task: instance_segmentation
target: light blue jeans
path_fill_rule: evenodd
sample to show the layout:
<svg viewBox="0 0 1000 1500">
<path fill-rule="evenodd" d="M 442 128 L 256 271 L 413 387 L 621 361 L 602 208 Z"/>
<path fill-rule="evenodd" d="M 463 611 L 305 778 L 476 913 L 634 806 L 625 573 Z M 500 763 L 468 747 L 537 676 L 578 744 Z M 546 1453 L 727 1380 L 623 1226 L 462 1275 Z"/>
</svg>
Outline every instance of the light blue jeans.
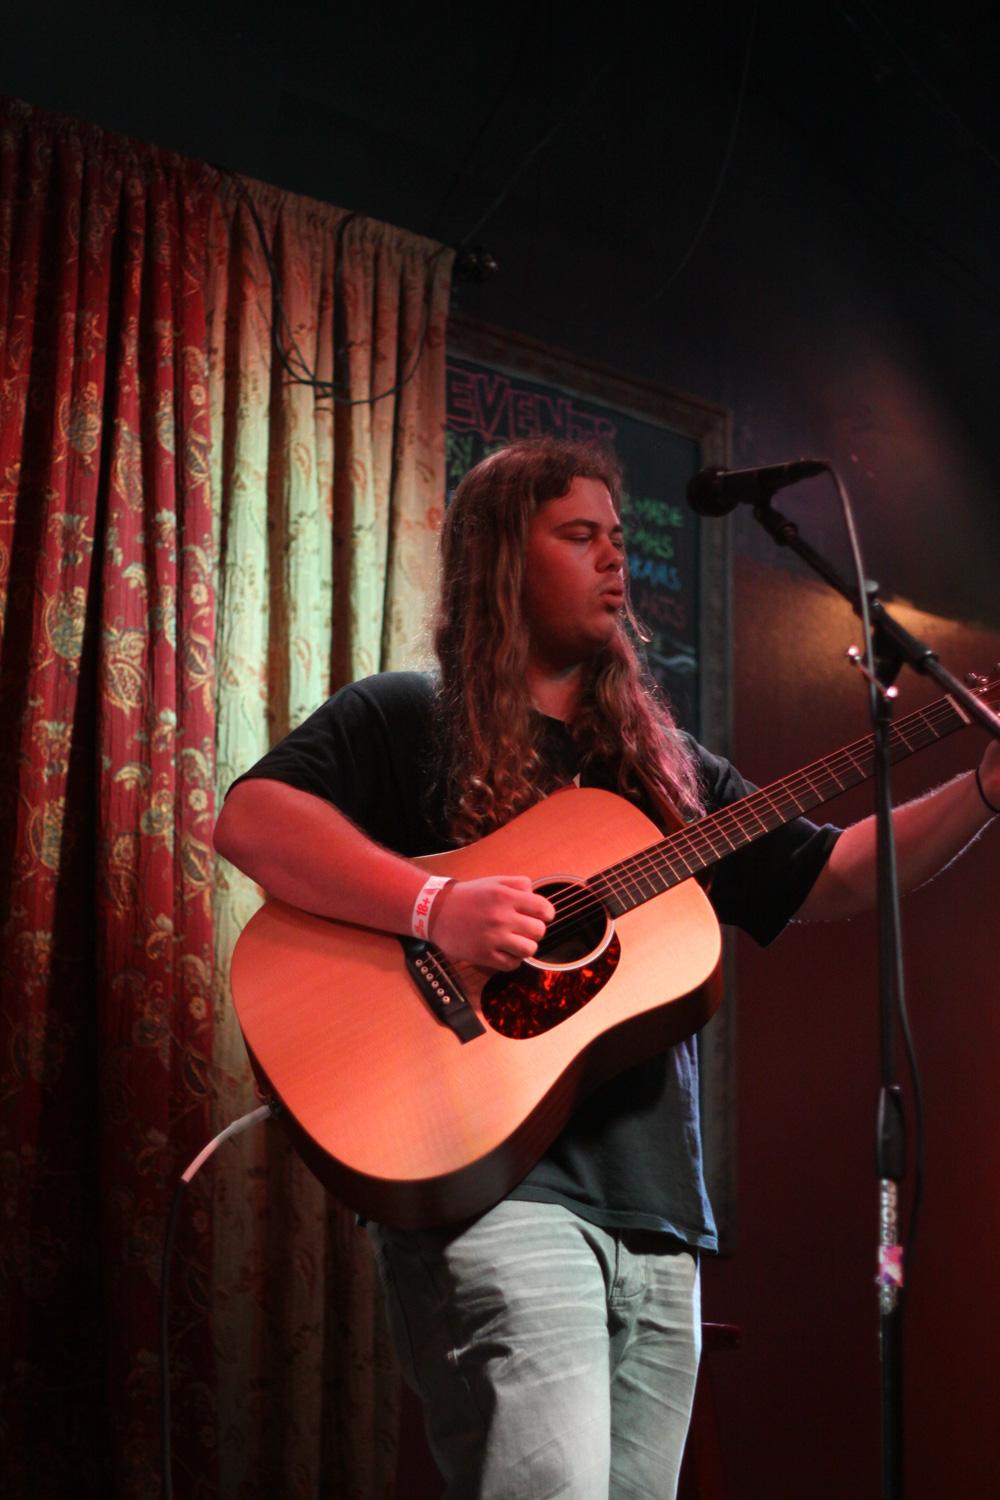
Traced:
<svg viewBox="0 0 1000 1500">
<path fill-rule="evenodd" d="M 639 1500 L 671 1500 L 675 1495 L 700 1355 L 700 1294 L 696 1257 L 662 1235 L 603 1230 L 557 1205 L 505 1201 L 464 1229 L 415 1232 L 369 1226 L 387 1302 L 390 1325 L 405 1377 L 423 1400 L 429 1443 L 447 1484 L 447 1500 Z"/>
</svg>

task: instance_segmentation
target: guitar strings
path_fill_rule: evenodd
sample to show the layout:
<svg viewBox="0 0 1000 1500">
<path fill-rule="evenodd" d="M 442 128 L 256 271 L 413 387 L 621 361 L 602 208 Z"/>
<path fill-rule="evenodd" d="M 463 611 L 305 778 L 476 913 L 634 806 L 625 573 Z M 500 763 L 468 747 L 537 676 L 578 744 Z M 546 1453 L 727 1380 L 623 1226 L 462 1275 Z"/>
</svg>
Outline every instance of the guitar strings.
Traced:
<svg viewBox="0 0 1000 1500">
<path fill-rule="evenodd" d="M 875 744 L 867 735 L 675 833 L 550 898 L 558 914 L 547 928 L 546 939 L 563 941 L 578 934 L 597 914 L 607 918 L 607 909 L 597 890 L 603 885 L 608 896 L 640 895 L 640 901 L 680 883 L 722 857 L 851 787 L 870 776 Z M 909 753 L 928 745 L 964 722 L 947 696 L 891 726 L 890 746 Z M 449 963 L 451 971 L 475 972 L 476 967 L 464 960 Z M 906 732 L 915 730 L 931 736 L 911 745 Z M 836 783 L 836 792 L 823 785 L 823 779 Z M 642 882 L 655 887 L 652 891 L 642 889 Z M 717 848 L 713 834 L 723 841 Z M 671 878 L 663 884 L 665 869 Z M 843 781 L 838 769 L 849 778 Z"/>
<path fill-rule="evenodd" d="M 746 797 L 591 877 L 590 884 L 619 885 L 661 874 L 664 864 L 675 879 L 685 879 L 755 836 L 776 829 L 790 817 L 807 810 L 832 794 L 824 787 L 817 790 L 816 781 L 824 770 L 843 791 L 857 781 L 845 782 L 835 768 L 855 772 L 863 778 L 870 774 L 870 765 L 859 764 L 860 752 L 874 753 L 870 739 L 863 739 Z M 937 717 L 944 723 L 952 715 L 946 699 L 940 702 Z M 910 750 L 905 736 L 902 724 L 895 727 L 897 740 Z M 913 720 L 927 720 L 926 711 L 903 721 L 908 729 L 913 729 Z M 681 871 L 676 868 L 670 856 L 675 855 Z"/>
<path fill-rule="evenodd" d="M 823 775 L 836 781 L 837 790 L 846 790 L 871 774 L 874 746 L 868 736 L 761 789 L 686 828 L 591 878 L 593 882 L 631 870 L 647 876 L 669 863 L 671 853 L 677 851 L 685 878 L 761 833 L 773 831 L 792 816 L 809 810 L 837 793 L 822 785 Z M 895 747 L 910 751 L 921 748 L 949 731 L 948 720 L 958 717 L 946 698 L 894 726 L 890 737 Z M 909 731 L 922 727 L 932 735 L 911 746 L 903 728 Z M 717 833 L 723 842 L 717 847 L 711 836 Z M 778 814 L 777 820 L 766 816 L 767 812 Z M 694 853 L 695 864 L 684 856 Z M 735 844 L 730 834 L 739 835 Z"/>
<path fill-rule="evenodd" d="M 757 835 L 768 832 L 834 794 L 815 787 L 815 777 L 825 770 L 843 791 L 870 774 L 870 766 L 861 758 L 872 756 L 874 748 L 870 737 L 863 738 L 689 827 L 591 877 L 587 887 L 581 886 L 552 901 L 558 913 L 545 936 L 562 940 L 574 935 L 599 912 L 606 916 L 604 904 L 592 888 L 602 883 L 612 897 L 631 886 L 633 895 L 643 879 L 654 886 L 661 881 L 665 865 L 673 879 L 660 890 L 680 882 Z M 925 739 L 917 746 L 910 746 L 903 729 L 930 728 L 932 718 L 944 724 L 956 714 L 948 699 L 943 699 L 928 708 L 911 715 L 892 728 L 889 740 L 909 751 L 931 742 Z M 837 765 L 856 776 L 844 783 L 833 768 Z M 758 804 L 779 817 L 770 822 L 758 812 Z M 720 833 L 725 843 L 717 849 L 710 834 Z M 806 799 L 791 790 L 795 785 L 806 791 Z M 671 854 L 675 852 L 681 871 L 675 869 Z M 661 892 L 655 890 L 642 892 L 644 897 Z M 944 729 L 935 731 L 931 738 L 939 738 Z M 729 834 L 739 835 L 736 843 Z"/>
</svg>

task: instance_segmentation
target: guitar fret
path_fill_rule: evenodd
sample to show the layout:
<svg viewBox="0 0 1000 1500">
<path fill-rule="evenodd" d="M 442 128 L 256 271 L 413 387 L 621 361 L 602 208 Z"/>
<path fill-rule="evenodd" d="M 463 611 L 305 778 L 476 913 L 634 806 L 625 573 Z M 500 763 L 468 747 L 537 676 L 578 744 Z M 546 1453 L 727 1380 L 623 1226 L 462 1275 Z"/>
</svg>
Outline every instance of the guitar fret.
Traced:
<svg viewBox="0 0 1000 1500">
<path fill-rule="evenodd" d="M 736 812 L 737 819 L 747 815 L 758 823 L 761 832 L 770 832 L 775 825 L 769 824 L 757 809 L 755 805 L 757 798 L 753 796 L 745 801 L 742 812 Z M 754 837 L 753 833 L 748 833 L 748 837 L 752 839 Z M 735 804 L 735 808 L 739 808 L 741 804 Z"/>
<path fill-rule="evenodd" d="M 698 872 L 718 857 L 714 849 L 710 846 L 707 855 L 704 846 L 706 841 L 703 829 L 699 827 L 697 833 L 684 831 L 674 835 L 672 841 L 675 845 L 682 842 L 686 845 L 686 852 L 682 853 L 675 851 L 677 860 L 682 868 L 679 878 L 671 862 L 670 867 L 675 879 L 685 879 Z"/>
<path fill-rule="evenodd" d="M 669 889 L 733 852 L 871 777 L 874 767 L 874 744 L 870 736 L 843 747 L 830 755 L 686 827 L 593 878 L 588 884 L 600 898 L 602 891 L 609 907 L 623 912 Z M 899 760 L 962 726 L 968 720 L 947 697 L 891 726 L 889 740 L 891 760 Z"/>
<path fill-rule="evenodd" d="M 970 724 L 971 722 L 970 716 L 963 706 L 956 701 L 951 695 L 946 695 L 944 700 L 951 708 L 955 714 L 959 716 L 963 723 Z"/>
<path fill-rule="evenodd" d="M 933 725 L 927 721 L 924 716 L 920 716 L 919 720 L 911 726 L 912 740 L 907 740 L 908 749 L 919 748 L 934 742 L 938 737 Z"/>
<path fill-rule="evenodd" d="M 721 857 L 734 850 L 737 846 L 731 839 L 725 839 L 723 845 L 717 845 L 714 837 L 717 831 L 717 825 L 713 820 L 709 820 L 703 827 L 703 836 L 715 857 Z"/>
<path fill-rule="evenodd" d="M 753 795 L 755 800 L 766 801 L 770 806 L 772 810 L 778 817 L 778 822 L 768 825 L 769 832 L 775 827 L 780 826 L 780 821 L 782 821 L 782 814 L 769 789 L 766 788 Z"/>
<path fill-rule="evenodd" d="M 639 878 L 632 883 L 641 891 L 645 890 L 647 898 L 660 892 L 652 877 L 651 872 L 641 872 Z"/>
<path fill-rule="evenodd" d="M 614 866 L 602 872 L 600 876 L 592 878 L 588 884 L 598 898 L 615 914 L 621 914 L 642 902 L 641 896 L 638 900 L 631 899 L 631 884 L 621 872 L 621 866 Z"/>
<path fill-rule="evenodd" d="M 687 878 L 701 868 L 703 862 L 698 845 L 699 841 L 686 827 L 667 841 L 666 860 L 672 875 Z"/>
<path fill-rule="evenodd" d="M 730 852 L 740 846 L 736 843 L 729 837 L 724 828 L 717 824 L 713 824 L 712 830 L 713 834 L 717 832 L 728 845 Z"/>
<path fill-rule="evenodd" d="M 700 864 L 690 864 L 683 856 L 678 853 L 676 859 L 679 866 L 679 873 L 670 857 L 665 859 L 673 879 L 673 884 L 688 878 L 700 868 Z"/>
<path fill-rule="evenodd" d="M 617 901 L 625 887 L 616 870 L 614 866 L 595 877 L 588 883 L 597 894 L 598 898 L 611 897 Z"/>
</svg>

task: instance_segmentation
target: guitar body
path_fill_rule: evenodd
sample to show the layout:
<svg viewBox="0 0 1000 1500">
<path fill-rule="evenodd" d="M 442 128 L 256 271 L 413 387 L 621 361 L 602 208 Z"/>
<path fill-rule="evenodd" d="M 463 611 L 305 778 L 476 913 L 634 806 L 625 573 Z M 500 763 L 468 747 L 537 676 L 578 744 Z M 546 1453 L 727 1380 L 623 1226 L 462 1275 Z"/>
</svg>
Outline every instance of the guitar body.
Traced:
<svg viewBox="0 0 1000 1500">
<path fill-rule="evenodd" d="M 233 954 L 232 986 L 237 1015 L 259 1080 L 284 1108 L 286 1123 L 303 1158 L 334 1194 L 365 1216 L 400 1227 L 426 1227 L 467 1219 L 497 1202 L 529 1171 L 567 1121 L 579 1097 L 613 1074 L 695 1032 L 718 1005 L 721 938 L 714 912 L 697 881 L 688 879 L 616 918 L 604 950 L 576 962 L 518 969 L 509 1004 L 503 991 L 509 977 L 460 965 L 464 993 L 484 1030 L 464 1041 L 436 1016 L 407 970 L 402 943 L 394 936 L 310 915 L 271 900 L 248 923 Z M 597 869 L 641 851 L 662 835 L 633 805 L 606 791 L 570 788 L 549 797 L 474 845 L 417 861 L 429 871 L 465 878 L 526 873 L 538 883 L 561 878 L 583 881 Z M 547 1008 L 546 1028 L 531 1034 L 531 984 Z M 518 1023 L 498 1030 L 516 1002 Z"/>
</svg>

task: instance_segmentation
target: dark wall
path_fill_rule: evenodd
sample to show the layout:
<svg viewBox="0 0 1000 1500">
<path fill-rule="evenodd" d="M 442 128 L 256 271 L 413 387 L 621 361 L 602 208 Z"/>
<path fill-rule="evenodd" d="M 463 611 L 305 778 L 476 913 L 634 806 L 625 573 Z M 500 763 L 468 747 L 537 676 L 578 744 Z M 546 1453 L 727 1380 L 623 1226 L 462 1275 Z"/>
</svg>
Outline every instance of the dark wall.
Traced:
<svg viewBox="0 0 1000 1500">
<path fill-rule="evenodd" d="M 925 612 L 924 631 L 956 671 L 1000 657 L 1000 508 L 995 501 L 997 185 L 991 81 L 997 22 L 971 4 L 915 18 L 891 5 L 802 7 L 794 17 L 735 3 L 676 6 L 641 29 L 591 6 L 518 5 L 474 15 L 465 7 L 271 7 L 262 19 L 246 7 L 75 10 L 43 3 L 6 20 L 0 90 L 454 242 L 486 243 L 502 266 L 492 283 L 456 289 L 460 310 L 730 406 L 739 465 L 810 453 L 832 457 L 851 487 L 872 577 Z M 878 1373 L 873 1279 L 876 1229 L 871 1140 L 877 1070 L 872 921 L 840 928 L 792 931 L 765 955 L 741 945 L 738 976 L 739 1242 L 734 1259 L 706 1267 L 706 1312 L 744 1327 L 744 1348 L 714 1357 L 725 1455 L 740 1500 L 832 1499 L 876 1493 Z M 991 1494 L 992 1350 L 997 1322 L 997 1204 L 985 1168 L 996 1161 L 997 1131 L 990 1087 L 1000 1061 L 996 979 L 997 833 L 906 906 L 911 1001 L 928 1096 L 928 1188 L 906 1337 L 911 1496 Z M 848 615 L 740 514 L 735 520 L 735 756 L 754 778 L 776 775 L 862 731 L 862 698 L 842 651 L 858 635 Z M 847 559 L 830 493 L 817 481 L 787 502 L 814 542 Z M 962 736 L 899 773 L 901 792 L 970 764 L 972 736 Z M 839 817 L 867 810 L 859 793 Z"/>
<path fill-rule="evenodd" d="M 743 1347 L 711 1358 L 732 1493 L 743 1500 L 877 1495 L 879 1454 L 874 1127 L 878 1082 L 877 931 L 873 916 L 843 924 L 793 926 L 766 952 L 741 937 L 738 950 L 737 1253 L 705 1266 L 705 1316 L 742 1327 Z M 996 827 L 961 861 L 903 903 L 909 1005 L 926 1095 L 926 1187 L 905 1322 L 907 1493 L 922 1500 L 954 1495 L 986 1500 L 996 1487 L 994 1331 L 1000 1324 L 1000 1284 L 983 1266 L 995 1258 L 1000 1218 L 992 1172 L 1000 1138 L 993 1099 L 1000 1049 L 995 930 L 998 889 Z M 766 781 L 865 732 L 864 708 L 856 683 L 837 659 L 856 632 L 848 609 L 812 583 L 748 560 L 735 569 L 735 712 L 738 757 L 751 774 Z M 950 620 L 904 611 L 903 620 L 958 663 L 988 664 L 1000 657 L 1000 637 Z M 896 797 L 910 796 L 966 767 L 977 742 L 963 732 L 895 769 Z M 845 823 L 868 812 L 868 794 L 860 788 L 832 805 L 828 815 Z M 901 712 L 938 696 L 913 680 L 904 690 Z"/>
<path fill-rule="evenodd" d="M 343 15 L 324 5 L 173 7 L 167 12 L 110 3 L 97 13 L 46 0 L 6 18 L 0 89 L 28 99 L 449 241 L 487 244 L 502 266 L 491 284 L 458 289 L 455 305 L 467 314 L 508 326 L 732 406 L 737 463 L 816 451 L 841 465 L 864 523 L 870 570 L 887 588 L 939 614 L 1000 623 L 992 563 L 1000 551 L 1000 509 L 994 495 L 998 230 L 993 74 L 1000 24 L 984 7 L 958 5 L 916 21 L 884 2 L 865 20 L 824 4 L 790 16 L 738 0 L 673 5 L 640 26 L 599 6 L 519 3 L 500 9 L 371 5 Z M 841 530 L 832 504 L 808 501 L 817 540 L 837 546 Z M 736 526 L 740 549 L 763 558 L 771 547 L 741 517 Z"/>
</svg>

